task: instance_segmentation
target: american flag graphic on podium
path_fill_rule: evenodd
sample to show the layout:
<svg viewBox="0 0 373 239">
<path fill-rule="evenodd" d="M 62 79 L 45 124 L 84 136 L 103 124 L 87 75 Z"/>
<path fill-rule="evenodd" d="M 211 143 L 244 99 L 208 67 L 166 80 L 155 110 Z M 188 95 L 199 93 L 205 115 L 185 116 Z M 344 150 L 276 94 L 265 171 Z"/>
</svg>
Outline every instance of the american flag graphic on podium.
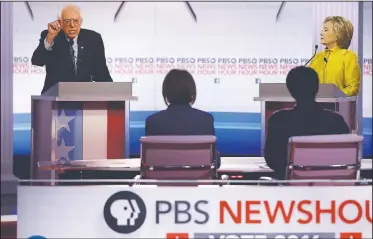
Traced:
<svg viewBox="0 0 373 239">
<path fill-rule="evenodd" d="M 107 102 L 89 102 L 85 103 L 69 102 L 57 102 L 54 111 L 54 129 L 52 140 L 52 160 L 78 160 L 101 159 L 114 159 L 125 158 L 125 144 L 124 140 L 125 130 L 125 115 L 124 104 L 111 104 Z"/>
</svg>

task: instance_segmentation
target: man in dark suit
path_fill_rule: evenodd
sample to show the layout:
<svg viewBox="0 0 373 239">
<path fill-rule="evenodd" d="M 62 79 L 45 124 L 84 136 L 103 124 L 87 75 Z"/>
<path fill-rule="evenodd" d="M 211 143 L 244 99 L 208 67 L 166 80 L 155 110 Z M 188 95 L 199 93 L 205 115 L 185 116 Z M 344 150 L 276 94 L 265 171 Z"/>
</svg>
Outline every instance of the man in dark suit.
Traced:
<svg viewBox="0 0 373 239">
<path fill-rule="evenodd" d="M 323 135 L 334 134 L 346 134 L 350 133 L 349 128 L 341 115 L 331 111 L 322 108 L 315 100 L 319 85 L 319 81 L 317 73 L 311 68 L 300 66 L 291 70 L 287 76 L 286 81 L 287 87 L 290 93 L 297 103 L 293 109 L 281 110 L 273 114 L 268 121 L 268 129 L 265 147 L 265 159 L 269 167 L 275 171 L 275 178 L 284 180 L 287 166 L 287 147 L 289 138 L 293 136 Z"/>
<path fill-rule="evenodd" d="M 79 8 L 74 5 L 68 5 L 61 10 L 58 20 L 48 24 L 48 30 L 44 30 L 41 34 L 39 45 L 34 52 L 31 61 L 33 65 L 42 66 L 46 66 L 46 77 L 42 93 L 43 93 L 58 82 L 89 82 L 93 81 L 108 82 L 113 82 L 106 64 L 105 51 L 103 41 L 99 33 L 85 29 L 81 29 L 82 19 Z"/>
<path fill-rule="evenodd" d="M 145 132 L 146 136 L 153 135 L 215 135 L 214 123 L 214 119 L 212 115 L 206 112 L 193 108 L 192 105 L 196 99 L 196 87 L 195 82 L 191 74 L 187 71 L 174 69 L 167 74 L 163 82 L 162 92 L 165 103 L 169 106 L 167 109 L 154 114 L 150 116 L 146 119 Z M 217 155 L 216 163 L 218 169 L 220 166 L 220 157 Z"/>
</svg>

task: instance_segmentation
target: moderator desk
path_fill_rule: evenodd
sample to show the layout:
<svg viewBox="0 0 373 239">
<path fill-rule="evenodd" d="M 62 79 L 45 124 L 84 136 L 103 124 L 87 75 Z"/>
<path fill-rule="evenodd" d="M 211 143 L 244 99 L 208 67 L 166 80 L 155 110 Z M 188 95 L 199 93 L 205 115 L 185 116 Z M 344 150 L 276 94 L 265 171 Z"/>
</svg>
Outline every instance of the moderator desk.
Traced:
<svg viewBox="0 0 373 239">
<path fill-rule="evenodd" d="M 74 161 L 69 165 L 64 166 L 60 169 L 64 172 L 73 173 L 79 173 L 83 179 L 82 175 L 85 171 L 86 175 L 93 171 L 98 172 L 113 172 L 111 177 L 108 173 L 104 173 L 111 178 L 118 178 L 113 174 L 116 174 L 127 179 L 131 179 L 140 172 L 140 158 L 133 158 L 131 159 L 121 159 L 99 160 L 84 160 Z M 272 174 L 274 171 L 266 166 L 265 161 L 263 157 L 221 157 L 221 166 L 217 172 L 221 174 L 234 175 L 240 178 L 244 178 L 244 174 L 254 176 L 246 179 L 258 179 L 258 176 L 267 176 Z M 372 163 L 372 159 L 362 159 L 361 172 L 364 173 L 363 177 L 368 178 L 371 178 Z M 45 165 L 47 166 L 40 166 L 39 170 L 51 170 L 51 166 Z M 365 174 L 371 175 L 368 177 Z"/>
<path fill-rule="evenodd" d="M 8 239 L 16 239 L 17 237 L 17 216 L 15 215 L 1 215 L 1 238 Z"/>
<path fill-rule="evenodd" d="M 80 160 L 72 161 L 70 165 L 63 166 L 63 170 L 98 170 L 121 171 L 129 171 L 140 172 L 140 158 L 131 158 L 129 159 L 112 159 L 108 160 L 104 159 L 100 160 Z M 221 157 L 221 166 L 218 171 L 221 172 L 251 172 L 255 173 L 264 172 L 274 172 L 265 165 L 265 161 L 263 157 Z M 38 169 L 45 170 L 51 170 L 49 165 L 41 166 Z"/>
</svg>

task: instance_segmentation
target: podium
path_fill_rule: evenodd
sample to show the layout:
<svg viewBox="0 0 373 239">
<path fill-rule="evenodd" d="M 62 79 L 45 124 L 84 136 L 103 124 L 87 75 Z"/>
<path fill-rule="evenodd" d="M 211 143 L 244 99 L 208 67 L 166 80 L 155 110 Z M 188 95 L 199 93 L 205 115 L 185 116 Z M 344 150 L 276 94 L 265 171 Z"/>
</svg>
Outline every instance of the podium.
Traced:
<svg viewBox="0 0 373 239">
<path fill-rule="evenodd" d="M 39 170 L 39 165 L 45 165 L 52 164 L 58 160 L 74 160 L 121 159 L 129 157 L 129 125 L 130 101 L 137 101 L 137 97 L 132 96 L 132 82 L 62 82 L 55 85 L 40 96 L 32 96 L 31 117 L 31 179 L 56 179 L 55 171 L 46 170 Z"/>
<path fill-rule="evenodd" d="M 267 123 L 271 115 L 276 111 L 283 109 L 294 107 L 296 103 L 290 94 L 285 83 L 259 83 L 259 96 L 254 98 L 254 101 L 261 101 L 261 155 L 264 156 L 264 150 L 267 128 Z M 346 96 L 339 88 L 332 84 L 320 84 L 318 93 L 315 100 L 324 108 L 339 113 L 345 120 L 352 131 L 356 131 L 356 102 L 357 98 L 356 96 L 350 97 Z"/>
</svg>

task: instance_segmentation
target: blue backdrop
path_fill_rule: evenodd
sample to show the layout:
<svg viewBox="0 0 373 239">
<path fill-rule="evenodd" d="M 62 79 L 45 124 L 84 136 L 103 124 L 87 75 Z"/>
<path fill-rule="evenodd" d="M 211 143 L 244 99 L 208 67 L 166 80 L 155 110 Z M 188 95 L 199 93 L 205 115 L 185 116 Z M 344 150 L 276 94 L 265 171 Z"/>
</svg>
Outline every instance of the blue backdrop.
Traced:
<svg viewBox="0 0 373 239">
<path fill-rule="evenodd" d="M 218 140 L 218 148 L 222 155 L 260 156 L 260 113 L 237 113 L 215 112 L 211 112 L 215 119 L 215 127 Z M 14 114 L 14 155 L 30 155 L 31 135 L 30 131 L 31 125 L 31 118 L 30 114 Z M 138 155 L 140 149 L 139 138 L 144 135 L 145 118 L 156 112 L 150 111 L 132 111 L 130 117 L 130 154 L 134 155 Z M 363 134 L 365 138 L 363 149 L 363 155 L 367 158 L 372 156 L 372 118 L 363 118 Z"/>
</svg>

